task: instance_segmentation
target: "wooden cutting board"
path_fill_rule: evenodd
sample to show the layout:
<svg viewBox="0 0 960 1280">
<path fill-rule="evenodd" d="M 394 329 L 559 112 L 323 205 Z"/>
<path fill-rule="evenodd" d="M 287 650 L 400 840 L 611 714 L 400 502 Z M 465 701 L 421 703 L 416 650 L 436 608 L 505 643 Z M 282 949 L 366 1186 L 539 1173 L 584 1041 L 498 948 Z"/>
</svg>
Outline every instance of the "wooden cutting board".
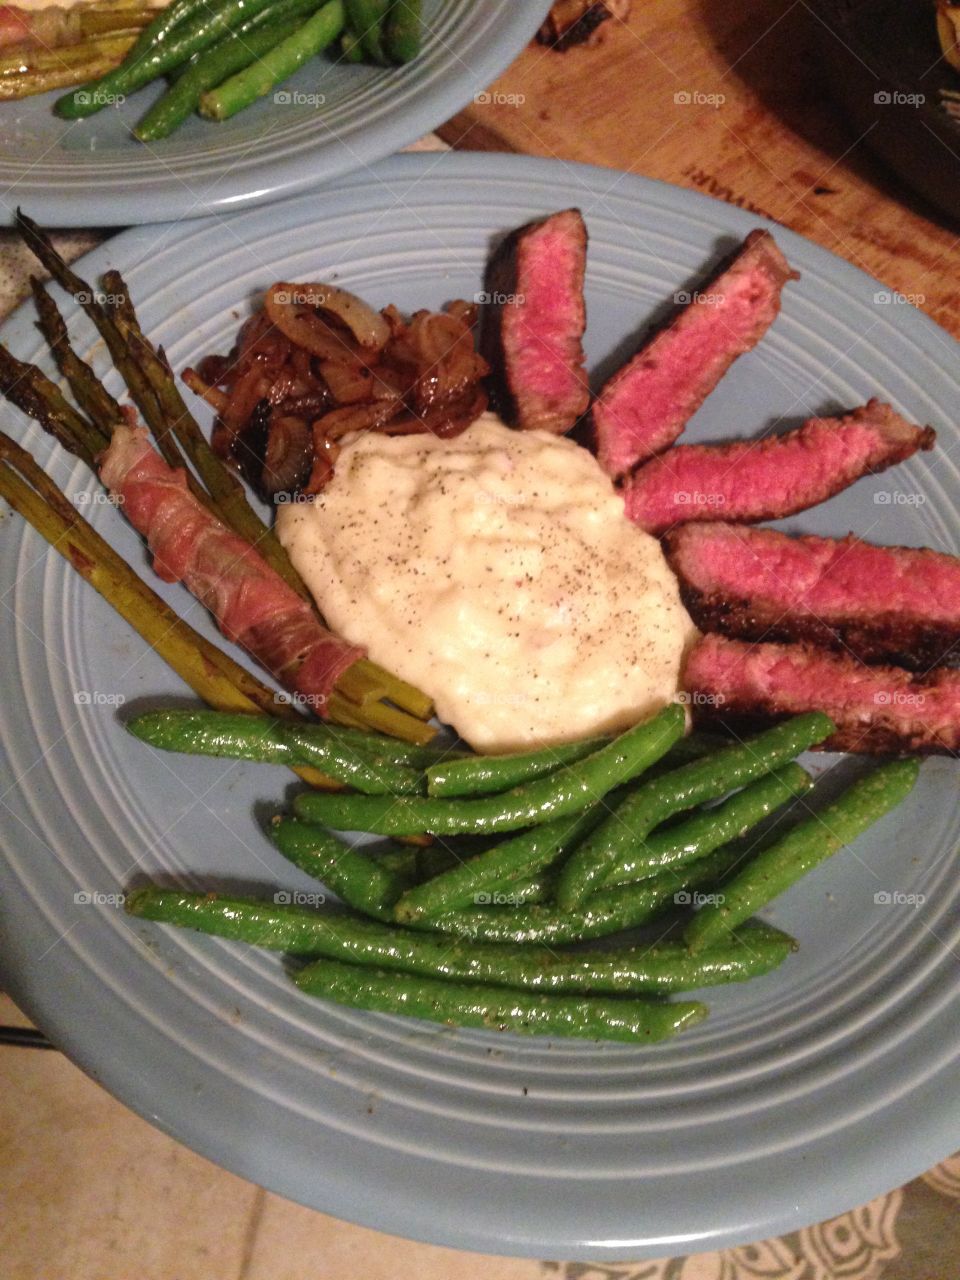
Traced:
<svg viewBox="0 0 960 1280">
<path fill-rule="evenodd" d="M 510 151 L 589 162 L 680 184 L 775 219 L 857 265 L 921 307 L 960 338 L 960 285 L 955 267 L 960 238 L 943 217 L 904 188 L 866 148 L 830 100 L 817 53 L 815 18 L 803 0 L 634 0 L 627 22 L 605 22 L 599 44 L 558 53 L 532 44 L 479 101 L 471 105 L 439 130 L 446 141 L 459 148 Z M 945 164 L 960 164 L 960 157 L 944 153 Z"/>
</svg>

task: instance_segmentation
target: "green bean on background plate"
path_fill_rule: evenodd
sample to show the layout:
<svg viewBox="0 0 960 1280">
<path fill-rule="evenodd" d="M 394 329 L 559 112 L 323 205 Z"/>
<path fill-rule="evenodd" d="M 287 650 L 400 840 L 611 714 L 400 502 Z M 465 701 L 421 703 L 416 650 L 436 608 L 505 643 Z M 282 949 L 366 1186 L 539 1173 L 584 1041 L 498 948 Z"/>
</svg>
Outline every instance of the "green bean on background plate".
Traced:
<svg viewBox="0 0 960 1280">
<path fill-rule="evenodd" d="M 269 10 L 233 31 L 197 57 L 196 61 L 186 65 L 171 86 L 150 108 L 134 129 L 134 136 L 143 142 L 153 142 L 170 135 L 197 109 L 202 93 L 217 86 L 229 77 L 247 67 L 297 30 L 307 16 L 317 8 L 321 0 L 276 0 Z M 257 22 L 263 16 L 270 17 L 268 22 Z"/>
<path fill-rule="evenodd" d="M 797 764 L 791 763 L 751 783 L 718 805 L 695 812 L 683 821 L 655 830 L 618 861 L 609 871 L 605 884 L 610 885 L 639 880 L 664 870 L 694 861 L 744 834 L 787 802 L 809 792 L 814 784 L 812 777 Z"/>
<path fill-rule="evenodd" d="M 439 1023 L 521 1033 L 653 1043 L 694 1025 L 707 1015 L 707 1006 L 695 1001 L 664 1003 L 617 997 L 545 994 L 360 967 L 325 958 L 309 965 L 293 977 L 298 987 L 307 994 L 366 1010 L 414 1016 Z"/>
<path fill-rule="evenodd" d="M 821 713 L 811 713 L 790 719 L 745 742 L 653 778 L 634 789 L 567 861 L 558 880 L 557 897 L 559 906 L 569 909 L 587 901 L 592 893 L 604 883 L 613 867 L 659 824 L 679 812 L 718 798 L 788 761 L 811 746 L 823 740 L 835 729 L 831 720 Z"/>
<path fill-rule="evenodd" d="M 344 21 L 343 0 L 329 0 L 296 30 L 246 67 L 228 78 L 222 83 L 202 93 L 198 108 L 204 117 L 221 121 L 232 117 L 288 78 L 304 64 L 329 46 L 341 33 Z"/>
<path fill-rule="evenodd" d="M 787 889 L 808 872 L 849 843 L 904 800 L 915 784 L 919 771 L 917 759 L 902 759 L 883 764 L 855 782 L 823 810 L 797 825 L 751 860 L 724 886 L 722 900 L 702 907 L 688 925 L 684 936 L 691 951 L 696 952 L 711 945 Z"/>
<path fill-rule="evenodd" d="M 561 767 L 550 774 L 497 795 L 465 800 L 438 798 L 345 796 L 297 795 L 294 810 L 302 818 L 338 829 L 389 835 L 487 833 L 516 830 L 580 812 L 623 783 L 643 772 L 664 754 L 683 733 L 685 715 L 681 706 L 673 703 L 651 719 L 632 728 L 590 756 L 574 764 Z"/>
<path fill-rule="evenodd" d="M 222 758 L 232 758 L 292 766 L 313 766 L 334 779 L 370 795 L 393 795 L 423 791 L 423 775 L 416 769 L 384 759 L 377 760 L 345 742 L 336 729 L 281 720 L 257 714 L 172 709 L 142 713 L 126 723 L 130 733 L 157 749 Z"/>
<path fill-rule="evenodd" d="M 328 957 L 350 963 L 450 979 L 558 993 L 672 994 L 746 980 L 772 971 L 797 947 L 792 938 L 769 926 L 753 925 L 732 934 L 719 945 L 693 957 L 682 942 L 660 942 L 601 951 L 564 952 L 533 946 L 475 943 L 388 926 L 343 911 L 151 887 L 131 893 L 125 905 L 129 915 L 295 955 Z"/>
<path fill-rule="evenodd" d="M 384 48 L 384 25 L 391 0 L 345 0 L 346 20 L 350 31 L 365 53 L 373 62 L 388 66 L 389 61 Z"/>
<path fill-rule="evenodd" d="M 392 0 L 383 31 L 383 35 L 386 52 L 393 61 L 400 64 L 408 63 L 418 56 L 421 49 L 423 21 L 421 0 Z"/>
<path fill-rule="evenodd" d="M 163 39 L 146 42 L 149 28 L 143 33 L 146 44 L 141 51 L 132 50 L 118 67 L 97 80 L 88 82 L 58 99 L 54 111 L 63 118 L 76 119 L 92 115 L 170 71 L 219 41 L 233 29 L 273 4 L 275 0 L 220 0 L 214 6 L 197 3 Z M 341 0 L 329 0 L 328 6 L 332 4 L 341 5 Z"/>
</svg>

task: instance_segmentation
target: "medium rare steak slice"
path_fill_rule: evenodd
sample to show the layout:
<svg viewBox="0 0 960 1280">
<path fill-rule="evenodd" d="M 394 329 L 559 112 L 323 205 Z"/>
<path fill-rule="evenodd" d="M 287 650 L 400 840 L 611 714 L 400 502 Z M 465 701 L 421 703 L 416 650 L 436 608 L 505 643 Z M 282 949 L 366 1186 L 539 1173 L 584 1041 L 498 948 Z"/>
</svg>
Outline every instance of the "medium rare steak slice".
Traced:
<svg viewBox="0 0 960 1280">
<path fill-rule="evenodd" d="M 488 268 L 479 347 L 491 366 L 494 405 L 508 422 L 523 429 L 543 429 L 560 435 L 570 430 L 587 409 L 590 397 L 582 344 L 586 321 L 584 295 L 587 231 L 579 210 L 569 209 L 515 230 L 494 254 Z"/>
<path fill-rule="evenodd" d="M 754 230 L 726 268 L 699 291 L 666 327 L 661 329 L 606 383 L 592 409 L 595 444 L 601 465 L 614 479 L 630 471 L 635 465 L 670 446 L 737 357 L 755 347 L 780 311 L 780 294 L 787 281 L 800 277 L 791 269 L 768 231 Z"/>
<path fill-rule="evenodd" d="M 745 639 L 773 641 L 804 640 L 847 651 L 866 661 L 889 661 L 920 671 L 960 656 L 953 653 L 960 641 L 960 558 L 924 549 L 876 546 L 852 536 L 839 540 L 809 536 L 795 537 L 772 530 L 714 522 L 682 525 L 666 536 L 667 560 L 680 580 L 683 600 L 699 628 Z"/>
<path fill-rule="evenodd" d="M 897 666 L 866 666 L 854 657 L 807 644 L 753 644 L 708 634 L 698 642 L 687 661 L 683 679 L 695 712 L 733 724 L 757 718 L 778 718 L 820 709 L 832 718 L 839 728 L 823 745 L 824 749 L 879 754 L 904 752 L 951 754 L 960 749 L 960 671 L 939 668 L 926 677 L 917 677 Z"/>
<path fill-rule="evenodd" d="M 648 532 L 659 535 L 678 524 L 696 520 L 722 520 L 751 523 L 782 518 L 814 506 L 846 488 L 866 474 L 879 472 L 913 455 L 918 449 L 931 450 L 937 436 L 932 428 L 911 425 L 886 404 L 874 400 L 841 418 L 810 419 L 797 430 L 755 441 L 744 440 L 722 445 L 678 446 L 645 464 L 627 482 L 624 493 L 628 517 Z"/>
</svg>

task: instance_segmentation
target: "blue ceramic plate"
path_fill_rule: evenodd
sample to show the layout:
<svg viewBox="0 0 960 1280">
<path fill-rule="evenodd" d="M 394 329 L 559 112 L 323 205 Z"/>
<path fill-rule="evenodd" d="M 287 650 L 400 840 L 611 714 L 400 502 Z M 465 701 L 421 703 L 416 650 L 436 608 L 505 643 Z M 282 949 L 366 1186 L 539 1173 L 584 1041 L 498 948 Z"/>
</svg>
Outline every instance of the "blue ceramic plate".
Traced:
<svg viewBox="0 0 960 1280">
<path fill-rule="evenodd" d="M 124 226 L 228 212 L 314 188 L 346 172 L 366 167 L 428 133 L 488 87 L 530 40 L 549 8 L 549 0 L 423 0 L 427 33 L 421 55 L 407 67 L 393 70 L 339 64 L 332 53 L 313 60 L 276 91 L 227 122 L 216 124 L 194 116 L 170 138 L 146 146 L 132 139 L 131 131 L 165 86 L 156 83 L 86 120 L 67 122 L 52 114 L 58 92 L 0 105 L 0 221 L 10 222 L 18 203 L 47 227 Z"/>
<path fill-rule="evenodd" d="M 652 1048 L 522 1039 L 349 1011 L 299 995 L 276 956 L 128 920 L 111 896 L 144 879 L 261 890 L 318 890 L 272 851 L 261 825 L 288 788 L 285 774 L 265 767 L 155 754 L 123 732 L 117 711 L 185 696 L 177 681 L 62 561 L 12 517 L 0 532 L 0 651 L 4 656 L 0 982 L 77 1063 L 151 1122 L 239 1174 L 321 1210 L 394 1233 L 481 1251 L 570 1259 L 674 1255 L 766 1237 L 838 1213 L 912 1177 L 960 1145 L 957 772 L 954 760 L 927 761 L 915 793 L 901 809 L 778 901 L 768 917 L 800 938 L 801 950 L 774 976 L 707 996 L 713 1016 L 672 1043 Z M 525 158 L 452 155 L 396 158 L 314 195 L 220 221 L 131 230 L 100 248 L 83 265 L 88 277 L 112 265 L 126 273 L 148 330 L 180 368 L 205 352 L 226 350 L 248 306 L 273 279 L 334 278 L 372 301 L 411 309 L 477 293 L 491 237 L 543 212 L 579 203 L 589 224 L 589 359 L 595 370 L 611 363 L 647 317 L 760 220 L 732 207 L 636 177 Z M 957 344 L 930 321 L 840 259 L 778 227 L 773 230 L 803 280 L 788 287 L 783 314 L 758 350 L 741 359 L 689 428 L 690 439 L 722 439 L 878 395 L 942 432 L 939 450 L 859 485 L 794 522 L 797 528 L 958 551 Z M 31 430 L 36 453 L 126 557 L 142 566 L 143 546 L 81 470 Z M 1 335 L 23 357 L 39 351 L 31 313 L 17 313 Z M 204 614 L 178 588 L 162 588 L 168 600 L 201 626 Z"/>
</svg>

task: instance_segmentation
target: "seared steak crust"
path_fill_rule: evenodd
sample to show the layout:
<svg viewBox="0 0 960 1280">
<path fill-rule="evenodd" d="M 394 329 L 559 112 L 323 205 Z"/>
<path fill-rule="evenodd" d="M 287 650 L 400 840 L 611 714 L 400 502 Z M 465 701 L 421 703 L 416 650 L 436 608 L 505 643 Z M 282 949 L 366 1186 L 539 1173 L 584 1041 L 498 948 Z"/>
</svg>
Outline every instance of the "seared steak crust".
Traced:
<svg viewBox="0 0 960 1280">
<path fill-rule="evenodd" d="M 819 710 L 830 716 L 838 728 L 821 749 L 873 754 L 956 754 L 960 747 L 960 670 L 940 668 L 920 678 L 897 666 L 866 666 L 853 657 L 807 644 L 752 644 L 707 634 L 694 647 L 685 666 L 684 682 L 697 718 L 739 728 L 746 724 Z"/>
<path fill-rule="evenodd" d="M 714 522 L 679 526 L 664 538 L 667 557 L 680 582 L 683 601 L 700 629 L 754 641 L 806 641 L 848 652 L 866 662 L 892 662 L 921 672 L 939 664 L 956 665 L 960 660 L 960 558 L 924 549 L 875 546 L 852 536 L 842 539 L 791 536 L 777 531 Z"/>
</svg>

